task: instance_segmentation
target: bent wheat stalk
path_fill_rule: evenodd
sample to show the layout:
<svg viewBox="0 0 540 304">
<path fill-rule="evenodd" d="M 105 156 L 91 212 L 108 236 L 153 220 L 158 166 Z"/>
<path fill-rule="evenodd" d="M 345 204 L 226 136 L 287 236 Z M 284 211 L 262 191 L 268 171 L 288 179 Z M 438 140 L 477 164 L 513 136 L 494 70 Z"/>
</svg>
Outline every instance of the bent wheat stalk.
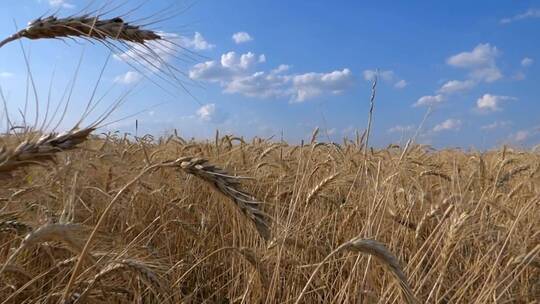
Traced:
<svg viewBox="0 0 540 304">
<path fill-rule="evenodd" d="M 241 211 L 246 216 L 253 222 L 259 234 L 267 241 L 271 239 L 271 234 L 269 224 L 269 218 L 267 214 L 260 210 L 261 203 L 256 200 L 249 194 L 240 189 L 239 177 L 232 176 L 223 170 L 215 166 L 208 164 L 207 159 L 187 157 L 177 160 L 182 170 L 199 178 L 209 183 L 221 193 L 230 198 Z"/>
<path fill-rule="evenodd" d="M 414 294 L 403 271 L 397 258 L 388 250 L 384 244 L 374 240 L 367 239 L 355 238 L 341 245 L 324 258 L 322 262 L 318 264 L 305 285 L 301 293 L 296 300 L 295 304 L 301 303 L 301 300 L 306 293 L 315 276 L 321 268 L 330 258 L 336 254 L 344 251 L 357 253 L 359 252 L 375 256 L 380 261 L 389 267 L 397 280 L 401 288 L 405 302 L 410 304 L 412 303 L 416 304 L 419 303 Z"/>
<path fill-rule="evenodd" d="M 144 45 L 148 41 L 163 39 L 160 35 L 153 31 L 143 29 L 139 26 L 129 24 L 119 17 L 108 19 L 100 19 L 99 16 L 89 16 L 87 15 L 59 18 L 53 15 L 45 18 L 40 18 L 30 22 L 26 28 L 14 34 L 0 42 L 0 48 L 8 43 L 23 38 L 34 39 L 46 39 L 69 38 L 77 37 L 97 40 L 101 41 L 109 39 L 135 43 Z"/>
</svg>

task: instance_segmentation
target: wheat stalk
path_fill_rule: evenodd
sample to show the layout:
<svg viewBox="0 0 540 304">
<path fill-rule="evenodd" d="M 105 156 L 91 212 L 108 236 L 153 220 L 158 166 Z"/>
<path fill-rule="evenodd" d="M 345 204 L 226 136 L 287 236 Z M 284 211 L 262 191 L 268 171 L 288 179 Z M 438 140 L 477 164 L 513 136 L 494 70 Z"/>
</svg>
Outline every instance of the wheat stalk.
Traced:
<svg viewBox="0 0 540 304">
<path fill-rule="evenodd" d="M 119 17 L 108 19 L 102 19 L 98 16 L 91 16 L 85 15 L 60 18 L 53 15 L 43 18 L 39 18 L 30 22 L 26 28 L 14 34 L 0 42 L 0 48 L 10 42 L 23 38 L 32 39 L 47 39 L 70 38 L 76 37 L 104 41 L 108 39 L 135 43 L 144 45 L 147 41 L 160 40 L 163 38 L 154 31 L 143 29 L 139 26 L 129 24 Z"/>
</svg>

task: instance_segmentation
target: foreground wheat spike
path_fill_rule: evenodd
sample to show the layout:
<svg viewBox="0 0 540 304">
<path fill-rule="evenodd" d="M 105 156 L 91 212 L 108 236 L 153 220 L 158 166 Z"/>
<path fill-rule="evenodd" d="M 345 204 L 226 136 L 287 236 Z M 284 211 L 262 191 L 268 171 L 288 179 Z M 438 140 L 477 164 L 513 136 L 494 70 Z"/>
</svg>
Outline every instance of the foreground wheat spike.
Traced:
<svg viewBox="0 0 540 304">
<path fill-rule="evenodd" d="M 295 304 L 301 303 L 301 300 L 306 293 L 309 286 L 320 269 L 328 260 L 336 254 L 342 252 L 353 252 L 357 253 L 359 252 L 371 255 L 375 257 L 380 261 L 389 267 L 397 280 L 400 286 L 405 302 L 409 304 L 415 304 L 419 303 L 414 294 L 403 271 L 397 258 L 388 250 L 384 244 L 375 240 L 358 238 L 355 238 L 341 245 L 325 257 L 325 258 L 316 268 L 313 272 L 301 293 L 295 302 Z"/>
<path fill-rule="evenodd" d="M 178 160 L 179 164 L 183 171 L 198 177 L 214 186 L 217 190 L 232 200 L 241 211 L 245 215 L 254 223 L 259 234 L 267 241 L 271 238 L 271 234 L 269 226 L 269 216 L 260 210 L 261 203 L 257 201 L 249 194 L 240 190 L 240 186 L 239 177 L 232 176 L 223 170 L 208 163 L 207 159 L 186 157 Z"/>
<path fill-rule="evenodd" d="M 52 133 L 43 135 L 35 141 L 25 141 L 18 145 L 13 151 L 0 146 L 0 173 L 4 173 L 12 171 L 18 168 L 34 164 L 38 164 L 45 161 L 52 161 L 55 154 L 66 150 L 75 149 L 81 143 L 87 140 L 91 132 L 95 129 L 91 127 L 90 128 L 76 129 L 63 133 L 58 134 Z"/>
<path fill-rule="evenodd" d="M 59 18 L 53 15 L 45 18 L 40 18 L 30 22 L 26 28 L 16 33 L 0 42 L 0 48 L 8 43 L 23 38 L 34 39 L 46 39 L 69 38 L 77 37 L 97 40 L 102 41 L 109 39 L 135 43 L 144 45 L 148 41 L 163 39 L 160 35 L 153 31 L 143 29 L 139 26 L 129 24 L 119 17 L 108 19 L 100 19 L 99 16 L 91 16 L 87 15 Z"/>
<path fill-rule="evenodd" d="M 8 258 L 4 264 L 0 269 L 0 277 L 5 269 L 21 251 L 34 245 L 52 241 L 58 241 L 64 243 L 72 252 L 81 252 L 82 248 L 79 241 L 80 235 L 84 228 L 83 226 L 76 224 L 46 224 L 27 234 L 19 246 Z"/>
<path fill-rule="evenodd" d="M 144 262 L 132 259 L 121 259 L 123 260 L 113 261 L 104 268 L 89 281 L 85 290 L 79 295 L 74 303 L 81 303 L 98 282 L 116 273 L 130 272 L 134 274 L 147 285 L 156 296 L 167 298 L 169 293 L 165 284 L 153 270 Z"/>
</svg>

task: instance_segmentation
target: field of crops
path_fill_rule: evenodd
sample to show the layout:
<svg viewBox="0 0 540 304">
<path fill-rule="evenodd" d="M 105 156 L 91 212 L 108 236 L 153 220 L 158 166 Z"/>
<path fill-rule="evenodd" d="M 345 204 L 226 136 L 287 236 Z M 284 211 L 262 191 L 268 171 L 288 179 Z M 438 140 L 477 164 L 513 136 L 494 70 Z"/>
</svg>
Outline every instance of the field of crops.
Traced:
<svg viewBox="0 0 540 304">
<path fill-rule="evenodd" d="M 312 140 L 298 146 L 256 138 L 252 140 L 216 134 L 215 142 L 190 142 L 175 134 L 163 138 L 123 136 L 117 133 L 87 136 L 89 131 L 40 138 L 34 135 L 2 137 L 0 159 L 0 221 L 1 303 L 102 303 L 535 303 L 540 297 L 540 154 L 503 148 L 485 153 L 454 150 L 436 151 L 425 145 L 391 146 L 385 149 L 364 149 L 363 136 L 338 144 L 320 143 L 315 133 Z"/>
</svg>

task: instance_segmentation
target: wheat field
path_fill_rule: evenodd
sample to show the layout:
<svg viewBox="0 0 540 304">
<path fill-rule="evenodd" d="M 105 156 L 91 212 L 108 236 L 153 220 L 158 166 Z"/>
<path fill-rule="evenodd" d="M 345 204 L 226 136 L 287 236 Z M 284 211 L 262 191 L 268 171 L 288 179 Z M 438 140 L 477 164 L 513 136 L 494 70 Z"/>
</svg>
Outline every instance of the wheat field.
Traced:
<svg viewBox="0 0 540 304">
<path fill-rule="evenodd" d="M 453 150 L 436 151 L 427 146 L 415 145 L 365 151 L 362 137 L 338 145 L 318 142 L 315 135 L 310 143 L 295 146 L 256 138 L 252 140 L 216 134 L 215 141 L 201 142 L 188 141 L 176 134 L 160 138 L 148 135 L 134 138 L 117 132 L 80 138 L 65 151 L 46 147 L 48 142 L 27 136 L 26 153 L 13 154 L 21 139 L 13 136 L 1 138 L 4 149 L 1 157 L 0 218 L 1 303 L 137 303 L 536 303 L 540 295 L 540 195 L 540 154 L 506 148 L 482 153 Z"/>
</svg>

